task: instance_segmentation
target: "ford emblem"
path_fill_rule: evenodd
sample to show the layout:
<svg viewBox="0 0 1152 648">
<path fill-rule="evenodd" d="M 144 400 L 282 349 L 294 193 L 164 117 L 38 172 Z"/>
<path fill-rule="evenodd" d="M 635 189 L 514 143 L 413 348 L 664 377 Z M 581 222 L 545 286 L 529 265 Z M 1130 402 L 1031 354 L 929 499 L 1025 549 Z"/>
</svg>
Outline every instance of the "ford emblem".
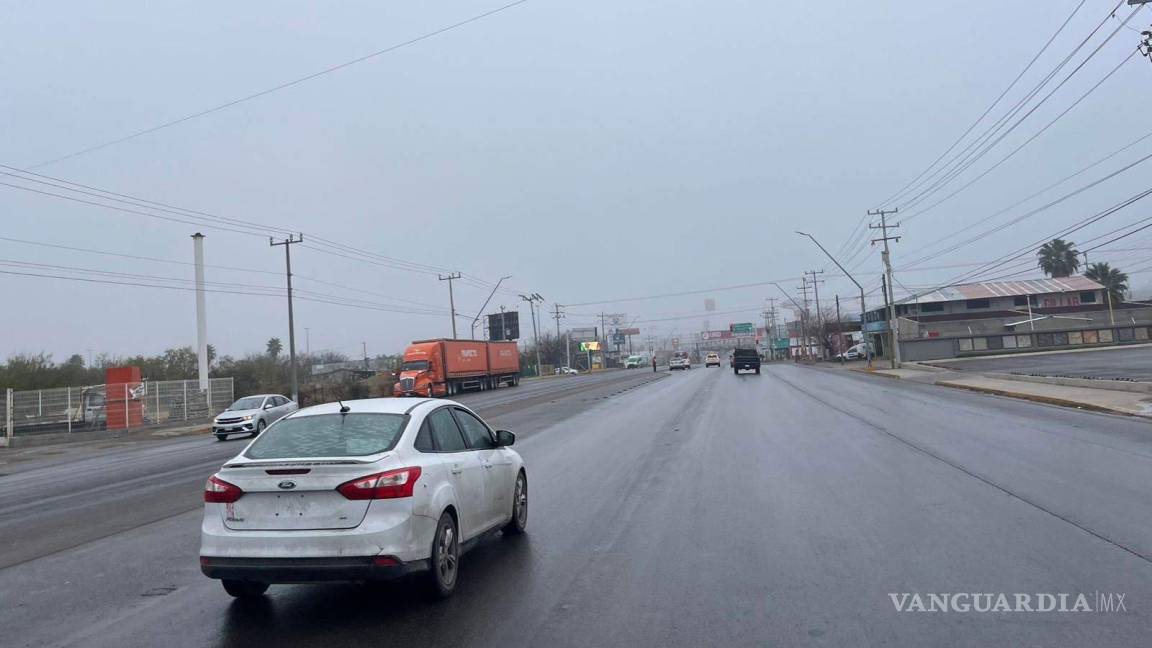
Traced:
<svg viewBox="0 0 1152 648">
<path fill-rule="evenodd" d="M 279 482 L 278 487 L 285 490 L 292 489 L 296 487 L 296 482 L 289 480 L 286 480 Z"/>
</svg>

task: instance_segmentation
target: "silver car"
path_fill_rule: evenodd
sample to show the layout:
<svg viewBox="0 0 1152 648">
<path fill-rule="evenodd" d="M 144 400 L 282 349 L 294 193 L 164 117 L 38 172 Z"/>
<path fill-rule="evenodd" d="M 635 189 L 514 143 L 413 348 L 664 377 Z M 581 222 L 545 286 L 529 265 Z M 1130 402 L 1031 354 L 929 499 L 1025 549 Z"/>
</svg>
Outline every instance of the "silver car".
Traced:
<svg viewBox="0 0 1152 648">
<path fill-rule="evenodd" d="M 205 488 L 200 557 L 201 572 L 222 582 L 225 590 L 235 597 L 261 596 L 270 584 L 327 581 L 371 581 L 397 577 L 415 571 L 425 572 L 437 595 L 448 596 L 455 590 L 460 554 L 497 530 L 508 536 L 524 533 L 527 519 L 527 475 L 522 459 L 511 447 L 516 437 L 506 430 L 494 430 L 464 405 L 441 399 L 383 398 L 317 405 L 294 413 L 259 436 L 208 480 Z"/>
<path fill-rule="evenodd" d="M 219 441 L 224 441 L 232 434 L 243 434 L 257 436 L 268 426 L 283 417 L 299 409 L 295 402 L 281 395 L 267 394 L 243 397 L 232 404 L 212 420 L 212 431 Z"/>
</svg>

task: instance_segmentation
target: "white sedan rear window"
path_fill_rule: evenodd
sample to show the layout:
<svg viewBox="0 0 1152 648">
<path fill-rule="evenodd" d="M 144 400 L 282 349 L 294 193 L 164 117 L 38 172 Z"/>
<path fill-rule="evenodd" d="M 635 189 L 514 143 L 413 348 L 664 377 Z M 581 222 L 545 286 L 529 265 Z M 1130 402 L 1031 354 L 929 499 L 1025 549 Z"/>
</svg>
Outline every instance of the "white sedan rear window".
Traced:
<svg viewBox="0 0 1152 648">
<path fill-rule="evenodd" d="M 317 458 L 372 455 L 389 450 L 395 445 L 402 433 L 407 417 L 397 414 L 348 413 L 303 416 L 283 419 L 259 436 L 244 455 L 250 459 Z"/>
</svg>

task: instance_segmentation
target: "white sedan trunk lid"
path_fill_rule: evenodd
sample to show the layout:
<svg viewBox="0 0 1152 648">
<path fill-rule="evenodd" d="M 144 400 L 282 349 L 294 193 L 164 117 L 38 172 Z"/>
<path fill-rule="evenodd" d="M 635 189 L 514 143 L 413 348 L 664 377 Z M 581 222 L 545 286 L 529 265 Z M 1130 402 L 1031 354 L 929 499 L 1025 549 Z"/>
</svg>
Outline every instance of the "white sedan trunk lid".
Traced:
<svg viewBox="0 0 1152 648">
<path fill-rule="evenodd" d="M 312 461 L 304 460 L 234 463 L 227 465 L 218 473 L 218 477 L 241 488 L 245 492 L 238 501 L 222 507 L 223 522 L 228 529 L 243 531 L 349 529 L 360 526 L 372 500 L 349 500 L 335 489 L 343 483 L 392 468 L 389 454 L 377 461 L 328 459 Z"/>
</svg>

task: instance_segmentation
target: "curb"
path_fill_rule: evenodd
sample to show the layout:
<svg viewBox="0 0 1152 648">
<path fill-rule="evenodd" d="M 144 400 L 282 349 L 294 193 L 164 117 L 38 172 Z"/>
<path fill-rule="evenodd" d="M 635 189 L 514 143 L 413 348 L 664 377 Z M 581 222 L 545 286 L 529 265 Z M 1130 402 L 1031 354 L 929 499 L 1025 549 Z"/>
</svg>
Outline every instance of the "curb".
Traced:
<svg viewBox="0 0 1152 648">
<path fill-rule="evenodd" d="M 876 377 L 880 377 L 893 380 L 903 380 L 901 376 L 895 374 L 881 373 L 874 369 L 870 370 L 866 368 L 851 368 L 847 370 L 849 371 Z"/>
<path fill-rule="evenodd" d="M 1152 383 L 1148 382 L 1105 379 L 1080 378 L 1067 376 L 1059 376 L 1037 375 L 1014 373 L 999 373 L 990 372 L 983 374 L 987 377 L 1004 380 L 1072 387 L 1085 388 L 1143 394 L 1152 394 Z"/>
<path fill-rule="evenodd" d="M 972 392 L 999 396 L 1088 411 L 1120 415 L 1138 418 L 1152 418 L 1148 415 L 1072 400 L 1054 397 L 1043 396 L 993 388 L 969 385 L 946 381 L 934 383 L 940 386 Z"/>
</svg>

